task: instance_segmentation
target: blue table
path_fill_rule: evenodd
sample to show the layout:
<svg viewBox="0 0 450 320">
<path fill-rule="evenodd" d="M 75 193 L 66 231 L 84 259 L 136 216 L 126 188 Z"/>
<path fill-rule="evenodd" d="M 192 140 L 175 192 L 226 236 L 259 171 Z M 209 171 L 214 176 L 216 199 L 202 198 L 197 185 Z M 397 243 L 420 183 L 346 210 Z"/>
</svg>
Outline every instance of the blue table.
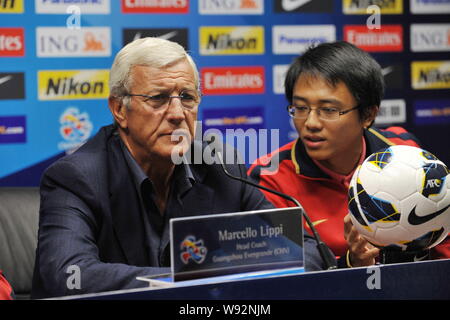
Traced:
<svg viewBox="0 0 450 320">
<path fill-rule="evenodd" d="M 94 299 L 101 300 L 105 299 L 136 300 L 258 300 L 287 300 L 310 299 L 318 300 L 325 299 L 361 299 L 365 300 L 378 299 L 450 299 L 450 259 L 442 260 L 375 266 L 364 268 L 342 269 L 329 271 L 311 272 L 295 275 L 205 284 L 181 287 L 154 289 L 146 288 L 125 290 L 68 297 L 64 299 Z"/>
</svg>

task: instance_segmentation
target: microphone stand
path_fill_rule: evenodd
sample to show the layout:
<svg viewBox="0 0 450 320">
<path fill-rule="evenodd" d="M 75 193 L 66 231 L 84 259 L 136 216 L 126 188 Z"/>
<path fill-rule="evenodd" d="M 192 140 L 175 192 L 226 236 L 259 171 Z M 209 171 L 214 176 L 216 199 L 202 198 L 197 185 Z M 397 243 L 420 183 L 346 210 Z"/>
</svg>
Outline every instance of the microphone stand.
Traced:
<svg viewBox="0 0 450 320">
<path fill-rule="evenodd" d="M 317 243 L 317 248 L 325 265 L 328 270 L 332 270 L 337 268 L 334 256 L 331 256 L 330 252 L 327 246 L 321 239 L 316 229 L 312 223 L 309 217 L 299 202 L 294 198 L 288 195 L 272 189 L 266 187 L 240 177 L 234 176 L 229 173 L 223 161 L 222 154 L 218 150 L 216 153 L 219 160 L 221 166 L 225 174 L 232 179 L 237 180 L 244 183 L 249 184 L 259 189 L 261 189 L 279 196 L 294 203 L 298 207 L 302 210 L 303 217 L 304 217 L 309 227 L 310 228 Z"/>
</svg>

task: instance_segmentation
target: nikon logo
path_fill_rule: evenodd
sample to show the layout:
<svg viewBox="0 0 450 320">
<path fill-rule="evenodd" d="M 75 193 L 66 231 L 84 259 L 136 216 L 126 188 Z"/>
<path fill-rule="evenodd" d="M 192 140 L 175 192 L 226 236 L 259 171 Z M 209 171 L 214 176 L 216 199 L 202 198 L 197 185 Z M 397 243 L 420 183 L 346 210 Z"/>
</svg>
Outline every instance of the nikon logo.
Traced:
<svg viewBox="0 0 450 320">
<path fill-rule="evenodd" d="M 450 61 L 437 61 L 417 62 L 412 62 L 411 72 L 412 72 L 411 80 L 412 78 L 412 87 L 417 90 L 424 89 L 450 89 Z"/>
<path fill-rule="evenodd" d="M 420 74 L 419 79 L 420 82 L 429 83 L 441 82 L 445 83 L 449 83 L 450 81 L 450 71 L 448 72 L 442 72 L 438 69 L 434 69 L 426 72 L 421 70 Z"/>
<path fill-rule="evenodd" d="M 63 71 L 39 71 L 38 76 L 39 96 L 39 100 L 61 100 L 84 99 L 98 99 L 107 98 L 109 94 L 108 82 L 109 74 L 109 70 L 65 70 Z"/>
<path fill-rule="evenodd" d="M 256 54 L 264 54 L 264 30 L 262 26 L 257 26 L 253 27 L 247 26 L 241 27 L 200 27 L 200 53 L 203 55 L 213 55 Z"/>
<path fill-rule="evenodd" d="M 217 35 L 209 35 L 207 44 L 206 49 L 209 50 L 241 50 L 239 51 L 246 50 L 252 50 L 256 49 L 257 42 L 257 38 L 247 38 L 249 39 L 241 38 L 233 38 L 228 34 L 219 34 Z"/>
<path fill-rule="evenodd" d="M 24 7 L 23 0 L 0 0 L 0 13 L 23 13 L 24 11 Z"/>
</svg>

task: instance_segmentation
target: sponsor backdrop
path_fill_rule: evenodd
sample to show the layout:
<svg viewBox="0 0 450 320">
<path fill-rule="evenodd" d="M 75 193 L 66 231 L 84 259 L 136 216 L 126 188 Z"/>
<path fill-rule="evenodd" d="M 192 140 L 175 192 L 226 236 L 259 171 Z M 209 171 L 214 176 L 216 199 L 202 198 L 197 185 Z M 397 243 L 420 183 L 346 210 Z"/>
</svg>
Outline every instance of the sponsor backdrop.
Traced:
<svg viewBox="0 0 450 320">
<path fill-rule="evenodd" d="M 387 85 L 386 97 L 382 104 L 376 126 L 401 125 L 416 134 L 426 148 L 450 165 L 450 0 L 198 0 L 0 0 L 0 186 L 38 185 L 43 170 L 53 161 L 74 150 L 97 132 L 101 126 L 112 123 L 107 106 L 109 69 L 115 55 L 124 44 L 141 37 L 156 36 L 177 41 L 190 51 L 199 66 L 204 96 L 199 114 L 203 130 L 216 129 L 228 136 L 239 130 L 244 137 L 252 137 L 251 133 L 259 133 L 260 154 L 243 155 L 248 162 L 258 155 L 282 145 L 295 138 L 296 134 L 285 108 L 286 102 L 283 93 L 283 78 L 289 62 L 313 42 L 323 42 L 345 39 L 370 52 L 382 66 Z M 241 153 L 248 148 L 244 143 Z"/>
</svg>

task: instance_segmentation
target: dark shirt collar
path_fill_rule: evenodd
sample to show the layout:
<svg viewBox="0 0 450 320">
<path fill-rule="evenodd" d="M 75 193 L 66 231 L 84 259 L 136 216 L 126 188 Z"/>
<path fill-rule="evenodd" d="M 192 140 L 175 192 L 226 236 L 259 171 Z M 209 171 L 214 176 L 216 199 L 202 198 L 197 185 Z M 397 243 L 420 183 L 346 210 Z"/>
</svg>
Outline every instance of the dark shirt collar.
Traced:
<svg viewBox="0 0 450 320">
<path fill-rule="evenodd" d="M 185 158 L 182 164 L 176 166 L 173 175 L 174 187 L 175 185 L 181 194 L 185 192 L 190 189 L 195 182 L 195 178 L 190 167 Z M 125 157 L 127 163 L 131 171 L 132 176 L 137 189 L 140 193 L 141 189 L 142 183 L 147 180 L 151 182 L 145 173 L 133 157 L 130 152 L 121 139 L 120 140 L 120 144 Z"/>
</svg>

